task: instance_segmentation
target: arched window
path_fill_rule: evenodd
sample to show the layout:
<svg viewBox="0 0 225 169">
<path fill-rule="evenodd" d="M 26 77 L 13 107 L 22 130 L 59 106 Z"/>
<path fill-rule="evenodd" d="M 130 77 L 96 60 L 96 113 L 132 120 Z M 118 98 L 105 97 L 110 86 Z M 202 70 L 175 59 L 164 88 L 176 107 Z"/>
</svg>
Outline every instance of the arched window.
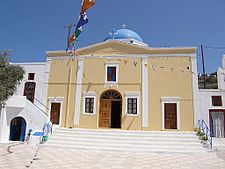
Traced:
<svg viewBox="0 0 225 169">
<path fill-rule="evenodd" d="M 120 94 L 120 93 L 115 90 L 109 90 L 105 91 L 101 96 L 101 99 L 105 99 L 116 100 L 122 100 L 122 98 Z"/>
</svg>

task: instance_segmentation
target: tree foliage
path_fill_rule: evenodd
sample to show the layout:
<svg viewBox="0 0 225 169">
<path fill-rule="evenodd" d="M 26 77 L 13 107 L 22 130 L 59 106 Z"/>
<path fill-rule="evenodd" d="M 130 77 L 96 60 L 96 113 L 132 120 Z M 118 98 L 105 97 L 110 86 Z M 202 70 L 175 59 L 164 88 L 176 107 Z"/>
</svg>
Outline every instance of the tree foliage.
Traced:
<svg viewBox="0 0 225 169">
<path fill-rule="evenodd" d="M 20 83 L 23 78 L 24 74 L 24 72 L 23 68 L 17 65 L 10 64 L 8 58 L 5 56 L 0 56 L 0 111 L 5 105 L 5 103 L 8 98 L 13 95 L 17 87 Z"/>
</svg>

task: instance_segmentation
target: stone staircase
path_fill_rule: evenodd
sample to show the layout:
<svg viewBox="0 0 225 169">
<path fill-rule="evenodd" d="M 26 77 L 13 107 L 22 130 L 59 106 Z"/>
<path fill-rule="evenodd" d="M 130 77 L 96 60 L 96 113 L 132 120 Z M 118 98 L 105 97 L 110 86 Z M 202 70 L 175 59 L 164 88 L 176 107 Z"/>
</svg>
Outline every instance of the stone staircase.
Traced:
<svg viewBox="0 0 225 169">
<path fill-rule="evenodd" d="M 58 128 L 49 136 L 49 140 L 40 146 L 49 147 L 61 148 L 78 149 L 103 150 L 108 151 L 121 151 L 144 152 L 171 152 L 169 153 L 178 152 L 203 152 L 207 151 L 202 147 L 198 138 L 194 132 L 164 131 L 132 131 L 104 129 L 74 129 Z"/>
</svg>

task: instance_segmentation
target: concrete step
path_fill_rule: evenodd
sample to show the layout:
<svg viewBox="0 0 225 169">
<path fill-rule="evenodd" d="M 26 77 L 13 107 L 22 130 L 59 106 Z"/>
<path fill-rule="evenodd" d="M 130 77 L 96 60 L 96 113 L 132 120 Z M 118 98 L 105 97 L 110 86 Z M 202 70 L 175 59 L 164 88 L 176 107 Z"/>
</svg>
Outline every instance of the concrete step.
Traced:
<svg viewBox="0 0 225 169">
<path fill-rule="evenodd" d="M 71 148 L 82 149 L 99 150 L 130 151 L 139 152 L 200 152 L 205 151 L 202 147 L 198 138 L 194 132 L 188 132 L 160 131 L 135 131 L 113 130 L 91 129 L 69 129 L 59 128 L 54 131 L 53 135 L 49 135 L 49 140 L 41 146 L 46 146 L 62 148 Z"/>
<path fill-rule="evenodd" d="M 159 136 L 160 135 L 165 136 L 163 135 L 172 136 L 191 136 L 196 135 L 195 132 L 189 132 L 171 131 L 143 131 L 129 130 L 111 129 L 113 130 L 107 129 L 80 129 L 74 128 L 70 129 L 64 128 L 59 128 L 55 130 L 54 133 L 67 133 L 67 132 L 71 134 L 75 133 L 92 134 L 96 133 L 101 134 L 106 134 L 123 135 L 140 135 L 145 136 L 145 135 L 149 136 L 153 136 L 155 135 Z"/>
<path fill-rule="evenodd" d="M 225 138 L 213 138 L 213 144 L 212 144 L 214 149 L 221 150 L 225 150 Z"/>
<path fill-rule="evenodd" d="M 161 132 L 163 133 L 157 132 L 146 132 L 148 133 L 142 132 L 128 132 L 118 131 L 114 132 L 106 131 L 92 131 L 94 132 L 88 131 L 82 131 L 70 130 L 72 131 L 66 130 L 56 130 L 54 133 L 54 135 L 68 136 L 72 136 L 76 137 L 78 134 L 81 138 L 81 136 L 97 136 L 95 135 L 102 136 L 106 136 L 113 137 L 111 136 L 120 137 L 134 137 L 132 138 L 139 137 L 143 137 L 141 138 L 148 137 L 157 137 L 157 138 L 161 137 L 166 139 L 167 138 L 179 138 L 192 139 L 196 139 L 196 137 L 197 137 L 195 133 L 185 133 L 179 132 L 179 133 Z"/>
<path fill-rule="evenodd" d="M 134 141 L 127 140 L 123 141 L 117 140 L 119 141 L 113 141 L 107 140 L 109 141 L 103 140 L 88 140 L 80 139 L 74 140 L 70 139 L 62 140 L 58 139 L 56 140 L 50 140 L 49 139 L 48 144 L 52 143 L 67 144 L 93 144 L 104 145 L 113 146 L 117 145 L 124 146 L 128 146 L 126 145 L 134 146 L 134 145 L 138 147 L 139 146 L 160 146 L 158 147 L 166 146 L 175 147 L 179 146 L 184 147 L 199 147 L 200 145 L 199 143 L 195 143 L 177 142 L 158 142 Z"/>
<path fill-rule="evenodd" d="M 169 136 L 163 135 L 165 136 L 159 135 L 160 136 L 154 135 L 148 135 L 150 136 L 142 135 L 125 135 L 107 134 L 101 134 L 91 133 L 87 134 L 75 133 L 72 134 L 68 133 L 55 133 L 49 138 L 54 138 L 55 136 L 65 138 L 65 139 L 70 138 L 93 138 L 91 139 L 98 138 L 102 138 L 114 140 L 118 140 L 128 139 L 128 138 L 132 140 L 141 140 L 139 139 L 146 140 L 163 140 L 161 141 L 166 140 L 183 141 L 185 140 L 190 141 L 194 141 L 199 137 L 195 136 L 188 137 L 186 136 Z"/>
<path fill-rule="evenodd" d="M 130 147 L 132 146 L 119 146 L 115 147 L 113 146 L 95 145 L 86 145 L 88 144 L 80 145 L 81 144 L 77 145 L 73 144 L 73 145 L 64 144 L 60 144 L 56 143 L 57 144 L 50 143 L 52 144 L 44 144 L 40 146 L 43 147 L 51 147 L 65 149 L 83 149 L 87 150 L 110 151 L 114 151 L 137 152 L 160 152 L 175 153 L 179 152 L 180 153 L 201 153 L 206 151 L 201 147 L 192 148 L 188 147 L 189 148 L 179 147 L 175 147 L 177 148 L 171 147 L 167 147 L 169 146 L 163 147 L 164 146 L 160 147 L 156 146 L 157 147 L 139 147 L 137 148 L 136 146 Z"/>
<path fill-rule="evenodd" d="M 59 134 L 55 135 L 49 136 L 49 140 L 70 140 L 72 141 L 81 140 L 81 139 L 86 141 L 91 140 L 100 141 L 98 140 L 111 141 L 125 141 L 130 140 L 128 141 L 133 141 L 154 142 L 162 143 L 165 142 L 171 142 L 178 143 L 176 142 L 195 143 L 199 143 L 199 141 L 196 137 L 194 138 L 171 138 L 173 137 L 168 138 L 154 137 L 141 137 L 135 136 L 137 137 L 119 136 L 121 137 L 116 136 L 112 136 L 96 135 L 75 135 L 77 136 L 71 135 L 70 136 L 68 135 Z"/>
</svg>

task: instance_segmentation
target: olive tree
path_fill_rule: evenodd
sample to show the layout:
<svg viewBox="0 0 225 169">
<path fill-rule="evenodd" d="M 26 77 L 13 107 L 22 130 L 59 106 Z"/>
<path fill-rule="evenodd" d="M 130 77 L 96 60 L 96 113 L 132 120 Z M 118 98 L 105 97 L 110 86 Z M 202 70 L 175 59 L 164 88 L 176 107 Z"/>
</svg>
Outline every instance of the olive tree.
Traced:
<svg viewBox="0 0 225 169">
<path fill-rule="evenodd" d="M 5 55 L 0 55 L 0 110 L 4 107 L 7 99 L 9 99 L 9 97 L 13 95 L 16 90 L 17 87 L 20 83 L 23 78 L 24 74 L 24 72 L 23 68 L 17 65 L 11 64 L 10 65 L 9 60 L 7 56 Z"/>
</svg>

